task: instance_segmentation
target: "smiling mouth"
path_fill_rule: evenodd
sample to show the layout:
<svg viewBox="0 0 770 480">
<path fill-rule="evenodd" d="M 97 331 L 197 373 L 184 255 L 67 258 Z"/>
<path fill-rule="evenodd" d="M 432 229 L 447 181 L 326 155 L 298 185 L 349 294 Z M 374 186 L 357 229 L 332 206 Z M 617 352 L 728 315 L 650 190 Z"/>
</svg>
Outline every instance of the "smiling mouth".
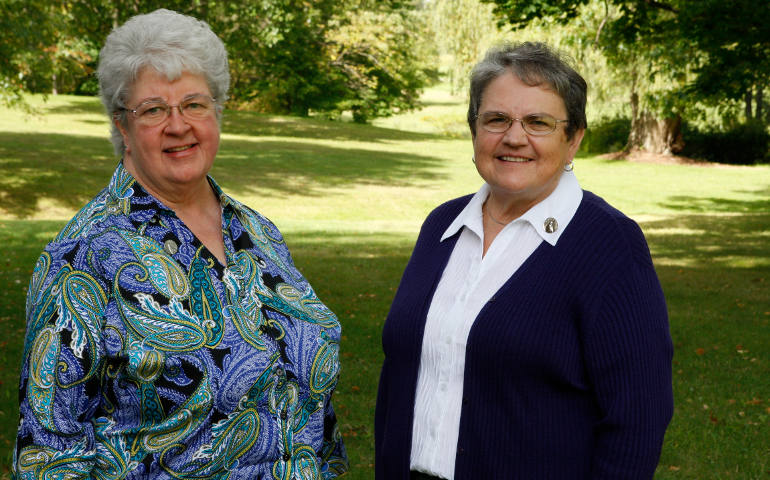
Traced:
<svg viewBox="0 0 770 480">
<path fill-rule="evenodd" d="M 164 152 L 169 153 L 175 153 L 187 150 L 197 145 L 198 144 L 188 144 L 190 145 L 186 145 L 175 147 L 169 148 L 164 150 Z"/>
<path fill-rule="evenodd" d="M 501 156 L 496 158 L 506 162 L 519 163 L 523 163 L 527 162 L 532 161 L 532 159 L 523 157 L 511 156 Z"/>
</svg>

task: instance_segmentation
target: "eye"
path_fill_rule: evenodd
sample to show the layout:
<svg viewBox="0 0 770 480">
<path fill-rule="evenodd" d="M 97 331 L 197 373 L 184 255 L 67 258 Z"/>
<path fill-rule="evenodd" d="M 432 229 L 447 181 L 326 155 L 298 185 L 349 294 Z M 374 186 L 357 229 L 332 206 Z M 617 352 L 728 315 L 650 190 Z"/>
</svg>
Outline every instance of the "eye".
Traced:
<svg viewBox="0 0 770 480">
<path fill-rule="evenodd" d="M 503 115 L 497 114 L 486 114 L 483 119 L 486 124 L 491 125 L 499 125 L 506 124 L 509 122 L 508 118 Z"/>
<path fill-rule="evenodd" d="M 165 113 L 167 106 L 160 104 L 150 104 L 140 107 L 137 111 L 138 116 L 147 116 L 152 117 L 159 116 Z"/>
<path fill-rule="evenodd" d="M 525 117 L 524 121 L 529 128 L 536 130 L 552 130 L 555 124 L 555 120 L 551 117 L 546 115 L 530 115 Z"/>
</svg>

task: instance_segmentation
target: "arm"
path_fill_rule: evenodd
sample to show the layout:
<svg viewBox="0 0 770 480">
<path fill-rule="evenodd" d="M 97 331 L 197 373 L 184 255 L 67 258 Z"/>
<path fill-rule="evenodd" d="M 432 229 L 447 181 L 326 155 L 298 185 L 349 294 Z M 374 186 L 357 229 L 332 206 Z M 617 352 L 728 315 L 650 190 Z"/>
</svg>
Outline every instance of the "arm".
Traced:
<svg viewBox="0 0 770 480">
<path fill-rule="evenodd" d="M 669 332 L 665 300 L 641 232 L 634 226 L 638 233 L 627 258 L 618 262 L 599 293 L 586 325 L 585 336 L 585 353 L 588 373 L 592 381 L 601 417 L 597 427 L 592 479 L 652 479 L 658 461 L 665 431 L 673 413 L 671 366 L 673 348 Z"/>
<path fill-rule="evenodd" d="M 91 420 L 99 404 L 99 373 L 102 356 L 100 333 L 107 298 L 102 287 L 89 272 L 73 268 L 64 258 L 76 258 L 79 246 L 71 242 L 52 245 L 42 254 L 35 267 L 28 291 L 27 310 L 27 327 L 20 380 L 20 425 L 18 430 L 15 454 L 14 469 L 19 478 L 39 478 L 69 474 L 74 478 L 85 478 L 93 468 L 97 455 L 94 427 Z"/>
<path fill-rule="evenodd" d="M 338 424 L 332 404 L 330 395 L 325 402 L 324 411 L 324 436 L 321 451 L 319 454 L 322 464 L 320 469 L 324 479 L 328 479 L 335 478 L 342 475 L 348 471 L 349 467 L 348 461 L 341 434 L 338 428 Z"/>
</svg>

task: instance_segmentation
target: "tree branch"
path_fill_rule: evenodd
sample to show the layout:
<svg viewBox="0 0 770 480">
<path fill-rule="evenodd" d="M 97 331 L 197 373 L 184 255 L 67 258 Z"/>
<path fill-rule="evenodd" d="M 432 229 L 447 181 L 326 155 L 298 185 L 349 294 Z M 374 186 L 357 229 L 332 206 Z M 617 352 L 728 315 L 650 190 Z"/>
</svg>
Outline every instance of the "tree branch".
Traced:
<svg viewBox="0 0 770 480">
<path fill-rule="evenodd" d="M 598 44 L 601 33 L 605 25 L 609 18 L 609 13 L 608 0 L 604 0 L 605 12 L 605 16 L 602 20 L 597 31 L 594 41 L 594 47 Z"/>
</svg>

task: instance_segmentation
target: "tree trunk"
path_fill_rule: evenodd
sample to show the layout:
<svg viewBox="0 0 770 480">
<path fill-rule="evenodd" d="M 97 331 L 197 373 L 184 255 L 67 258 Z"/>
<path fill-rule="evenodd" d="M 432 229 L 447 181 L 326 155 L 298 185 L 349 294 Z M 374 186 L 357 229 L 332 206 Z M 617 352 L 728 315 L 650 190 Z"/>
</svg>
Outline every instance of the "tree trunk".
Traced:
<svg viewBox="0 0 770 480">
<path fill-rule="evenodd" d="M 659 118 L 647 111 L 643 111 L 636 116 L 632 120 L 631 130 L 629 138 L 629 147 L 632 149 L 637 148 L 651 153 L 668 154 L 674 154 L 680 152 L 684 145 L 681 132 L 682 122 L 681 116 L 677 115 L 673 117 L 665 118 Z"/>
<path fill-rule="evenodd" d="M 755 118 L 761 121 L 763 117 L 764 111 L 763 112 L 764 105 L 763 90 L 762 86 L 757 86 L 756 95 L 755 94 L 756 99 L 756 103 Z"/>
<path fill-rule="evenodd" d="M 753 119 L 752 110 L 752 87 L 749 87 L 746 92 L 744 97 L 745 103 L 745 115 L 747 120 Z"/>
</svg>

